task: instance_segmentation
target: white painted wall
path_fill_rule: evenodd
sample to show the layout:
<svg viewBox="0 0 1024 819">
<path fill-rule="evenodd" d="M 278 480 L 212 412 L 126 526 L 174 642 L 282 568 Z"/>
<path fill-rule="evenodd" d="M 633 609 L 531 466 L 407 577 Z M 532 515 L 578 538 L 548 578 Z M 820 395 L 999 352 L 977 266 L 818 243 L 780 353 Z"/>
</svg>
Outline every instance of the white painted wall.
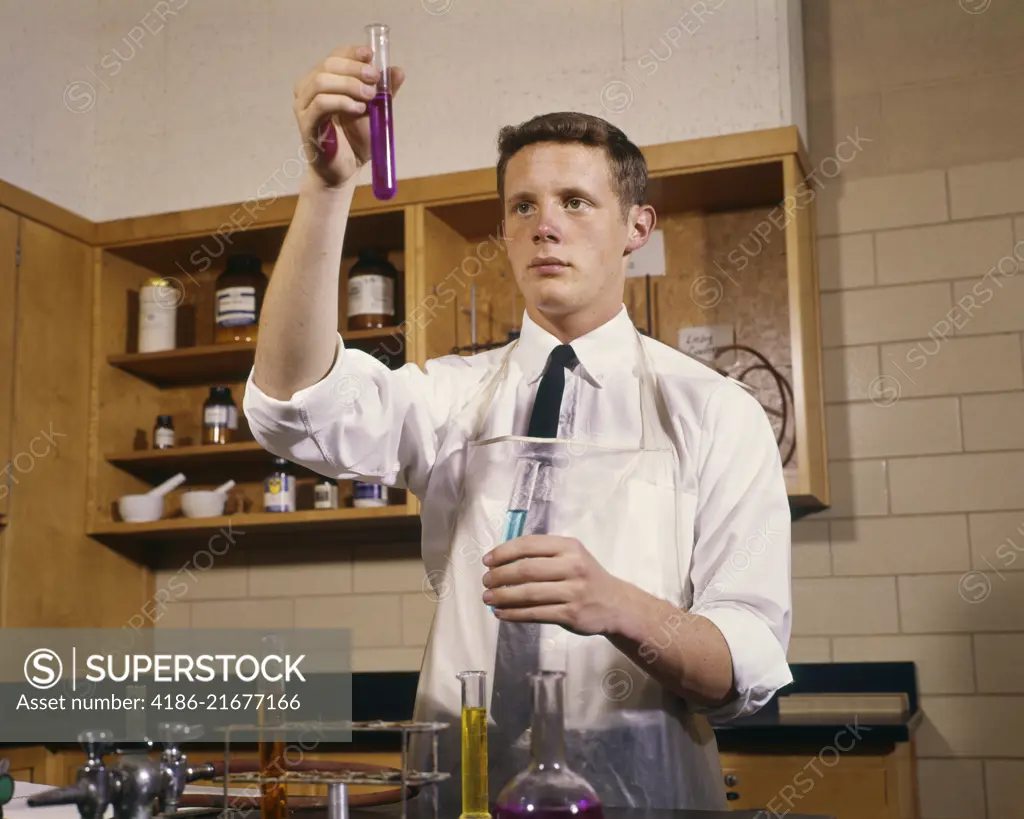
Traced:
<svg viewBox="0 0 1024 819">
<path fill-rule="evenodd" d="M 72 81 L 88 75 L 84 67 L 94 63 L 102 13 L 100 0 L 0 0 L 0 178 L 92 219 L 100 212 L 96 192 L 96 138 L 99 116 L 74 116 L 65 105 L 65 90 L 72 105 L 83 106 L 87 90 L 80 85 L 68 86 Z"/>
<path fill-rule="evenodd" d="M 391 24 L 394 60 L 408 70 L 408 80 L 396 102 L 396 150 L 399 179 L 491 166 L 498 128 L 548 110 L 577 110 L 605 116 L 643 145 L 805 122 L 799 0 L 373 0 L 373 4 L 333 0 L 0 0 L 0 30 L 12 46 L 0 53 L 0 71 L 16 80 L 1 91 L 5 120 L 0 148 L 0 177 L 97 221 L 212 205 L 296 192 L 298 137 L 291 108 L 293 85 L 336 45 L 363 40 L 362 26 L 372 18 Z"/>
</svg>

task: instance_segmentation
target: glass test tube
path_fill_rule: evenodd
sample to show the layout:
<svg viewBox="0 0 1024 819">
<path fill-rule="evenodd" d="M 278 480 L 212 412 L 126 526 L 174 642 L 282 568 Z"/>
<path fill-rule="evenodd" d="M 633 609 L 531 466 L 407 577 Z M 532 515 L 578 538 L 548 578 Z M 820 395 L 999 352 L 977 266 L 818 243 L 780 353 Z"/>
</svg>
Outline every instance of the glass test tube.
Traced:
<svg viewBox="0 0 1024 819">
<path fill-rule="evenodd" d="M 376 23 L 365 26 L 372 52 L 372 65 L 380 72 L 376 96 L 369 104 L 372 184 L 374 195 L 379 200 L 388 200 L 394 197 L 397 191 L 397 183 L 395 166 L 394 127 L 390 70 L 389 37 L 389 27 L 385 24 Z"/>
<path fill-rule="evenodd" d="M 542 461 L 526 457 L 517 459 L 515 482 L 508 509 L 502 543 L 521 536 L 524 530 L 526 521 Z"/>
<path fill-rule="evenodd" d="M 261 677 L 257 685 L 259 698 L 258 723 L 259 727 L 258 754 L 261 777 L 282 777 L 287 767 L 285 735 L 279 726 L 285 721 L 284 711 L 279 704 L 285 691 L 283 679 L 278 682 L 268 682 Z M 262 782 L 260 786 L 260 819 L 288 819 L 287 792 L 284 781 L 274 782 Z M 261 638 L 261 650 L 263 657 L 273 654 L 280 656 L 285 654 L 283 640 L 280 635 L 268 635 Z"/>
<path fill-rule="evenodd" d="M 490 819 L 488 800 L 488 765 L 486 687 L 486 671 L 463 671 L 456 675 L 462 684 L 461 760 L 462 811 L 460 819 Z"/>
</svg>

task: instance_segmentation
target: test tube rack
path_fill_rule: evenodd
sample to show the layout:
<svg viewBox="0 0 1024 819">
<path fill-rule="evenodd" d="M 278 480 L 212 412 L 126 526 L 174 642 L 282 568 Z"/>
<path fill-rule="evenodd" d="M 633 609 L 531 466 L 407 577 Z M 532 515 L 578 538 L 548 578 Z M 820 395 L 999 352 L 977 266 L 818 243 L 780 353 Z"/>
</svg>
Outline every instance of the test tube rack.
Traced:
<svg viewBox="0 0 1024 819">
<path fill-rule="evenodd" d="M 272 727 L 275 732 L 314 730 L 321 731 L 384 732 L 401 733 L 401 769 L 376 773 L 342 770 L 320 771 L 314 770 L 284 771 L 278 776 L 264 776 L 258 773 L 245 772 L 231 773 L 230 762 L 230 737 L 233 730 L 258 730 L 260 726 L 236 724 L 220 728 L 225 733 L 224 776 L 213 778 L 214 782 L 223 784 L 224 806 L 229 804 L 229 786 L 245 784 L 326 784 L 332 792 L 338 790 L 330 786 L 399 784 L 401 792 L 401 818 L 407 819 L 408 786 L 431 786 L 432 817 L 438 817 L 438 793 L 436 785 L 450 778 L 451 774 L 438 769 L 438 755 L 439 733 L 451 726 L 449 722 L 399 721 L 370 720 L 366 721 L 325 721 L 283 722 Z M 431 770 L 420 771 L 409 768 L 409 737 L 417 733 L 429 734 L 431 743 Z"/>
</svg>

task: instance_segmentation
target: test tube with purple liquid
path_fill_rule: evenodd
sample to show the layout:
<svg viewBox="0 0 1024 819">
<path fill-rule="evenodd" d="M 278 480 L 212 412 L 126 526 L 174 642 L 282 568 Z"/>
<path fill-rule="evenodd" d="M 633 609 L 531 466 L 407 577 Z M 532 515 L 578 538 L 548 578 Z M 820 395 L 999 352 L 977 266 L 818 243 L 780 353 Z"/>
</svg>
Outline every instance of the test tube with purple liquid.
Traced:
<svg viewBox="0 0 1024 819">
<path fill-rule="evenodd" d="M 397 191 L 397 182 L 395 168 L 394 127 L 390 70 L 389 39 L 389 27 L 385 24 L 375 23 L 366 26 L 370 47 L 372 51 L 372 64 L 379 72 L 376 97 L 368 104 L 370 126 L 372 188 L 377 200 L 388 200 L 394 197 Z"/>
</svg>

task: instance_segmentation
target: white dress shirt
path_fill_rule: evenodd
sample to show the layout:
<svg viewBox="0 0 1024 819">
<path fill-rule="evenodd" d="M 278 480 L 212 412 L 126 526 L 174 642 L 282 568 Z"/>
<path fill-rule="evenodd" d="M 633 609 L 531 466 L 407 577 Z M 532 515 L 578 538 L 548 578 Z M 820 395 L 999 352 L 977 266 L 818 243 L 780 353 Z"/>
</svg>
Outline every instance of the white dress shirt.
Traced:
<svg viewBox="0 0 1024 819">
<path fill-rule="evenodd" d="M 678 485 L 696 499 L 686 608 L 714 622 L 731 650 L 738 699 L 721 709 L 697 709 L 716 722 L 755 712 L 792 679 L 786 658 L 791 626 L 791 518 L 778 446 L 764 410 L 751 395 L 707 366 L 652 338 L 642 337 L 673 423 L 669 433 L 676 446 L 682 471 Z M 283 401 L 265 395 L 249 376 L 242 407 L 256 440 L 270 452 L 325 475 L 407 488 L 420 498 L 424 548 L 446 548 L 459 494 L 462 450 L 470 433 L 468 423 L 454 420 L 499 365 L 504 348 L 469 356 L 450 355 L 392 370 L 366 352 L 345 346 L 339 333 L 335 361 L 324 379 Z M 623 305 L 616 317 L 571 343 L 579 363 L 566 373 L 559 433 L 597 443 L 641 445 L 641 424 L 635 329 Z M 526 435 L 533 400 L 551 350 L 561 342 L 523 314 L 521 338 L 510 359 L 508 377 L 495 394 L 482 436 Z M 657 646 L 668 634 L 651 636 Z"/>
</svg>

